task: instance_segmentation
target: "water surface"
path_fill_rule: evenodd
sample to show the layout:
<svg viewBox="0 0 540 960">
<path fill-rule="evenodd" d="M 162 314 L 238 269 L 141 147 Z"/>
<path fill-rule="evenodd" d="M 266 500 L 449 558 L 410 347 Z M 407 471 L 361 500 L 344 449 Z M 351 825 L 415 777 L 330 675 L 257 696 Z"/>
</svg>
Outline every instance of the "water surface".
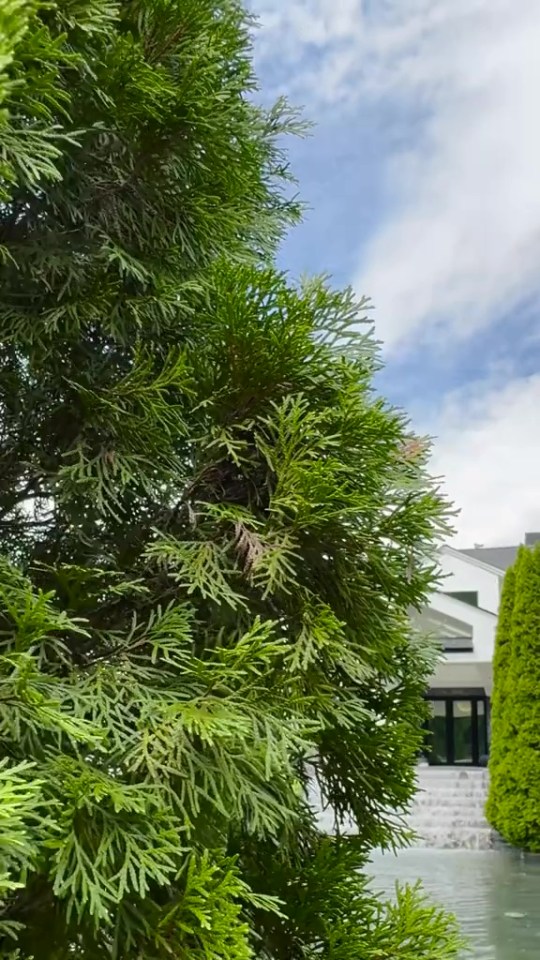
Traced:
<svg viewBox="0 0 540 960">
<path fill-rule="evenodd" d="M 412 883 L 420 879 L 430 897 L 454 913 L 461 924 L 462 931 L 469 941 L 472 957 L 481 960 L 540 960 L 540 856 L 525 857 L 517 852 L 505 849 L 484 851 L 462 850 L 410 849 L 396 855 L 373 855 L 371 870 L 374 888 L 390 897 L 397 881 Z"/>
</svg>

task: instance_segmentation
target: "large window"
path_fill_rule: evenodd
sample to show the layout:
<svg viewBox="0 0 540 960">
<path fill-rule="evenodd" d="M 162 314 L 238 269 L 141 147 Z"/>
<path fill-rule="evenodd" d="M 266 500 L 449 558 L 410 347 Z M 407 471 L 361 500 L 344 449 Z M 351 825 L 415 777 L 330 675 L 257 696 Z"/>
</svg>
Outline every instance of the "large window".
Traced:
<svg viewBox="0 0 540 960">
<path fill-rule="evenodd" d="M 427 724 L 425 755 L 431 765 L 454 765 L 475 766 L 485 763 L 488 744 L 487 720 L 488 702 L 484 692 L 473 694 L 463 691 L 452 693 L 432 693 L 428 697 L 431 708 L 431 717 Z"/>
<path fill-rule="evenodd" d="M 465 622 L 432 610 L 426 610 L 423 614 L 421 621 L 421 628 L 435 635 L 446 653 L 471 652 L 473 648 L 473 629 L 471 625 Z"/>
</svg>

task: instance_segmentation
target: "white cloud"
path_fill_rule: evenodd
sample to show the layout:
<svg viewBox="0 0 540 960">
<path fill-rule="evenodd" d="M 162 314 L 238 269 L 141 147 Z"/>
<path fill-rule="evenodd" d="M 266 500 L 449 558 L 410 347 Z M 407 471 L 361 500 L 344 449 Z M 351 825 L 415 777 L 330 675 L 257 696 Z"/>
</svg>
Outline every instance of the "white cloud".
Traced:
<svg viewBox="0 0 540 960">
<path fill-rule="evenodd" d="M 540 4 L 534 0 L 373 0 L 252 0 L 262 24 L 257 47 L 261 58 L 279 65 L 280 85 L 296 100 L 307 102 L 307 113 L 316 115 L 321 106 L 338 110 L 360 100 L 385 109 L 391 104 L 396 129 L 388 131 L 389 148 L 396 134 L 407 142 L 407 151 L 381 158 L 390 202 L 386 219 L 364 247 L 353 284 L 374 299 L 377 331 L 390 350 L 424 340 L 443 345 L 482 329 L 517 305 L 522 298 L 540 293 L 537 265 L 540 257 L 540 118 L 537 101 L 540 84 Z M 362 131 L 351 127 L 351 134 L 361 141 Z"/>
<path fill-rule="evenodd" d="M 540 121 L 536 97 L 540 86 L 540 5 L 526 0 L 441 0 L 433 5 L 440 15 L 430 24 L 421 17 L 403 40 L 395 24 L 392 64 L 378 78 L 402 97 L 413 93 L 428 117 L 422 133 L 403 158 L 393 158 L 387 174 L 397 182 L 395 208 L 370 243 L 355 281 L 358 287 L 369 292 L 375 302 L 377 330 L 390 349 L 421 338 L 444 344 L 488 326 L 525 297 L 539 292 L 540 224 Z M 419 0 L 396 0 L 402 10 L 426 6 Z"/>
<path fill-rule="evenodd" d="M 336 104 L 350 99 L 357 86 L 355 82 L 359 64 L 358 51 L 366 46 L 364 5 L 362 0 L 251 0 L 250 6 L 259 18 L 261 29 L 257 36 L 256 53 L 260 62 L 279 63 L 280 80 L 277 92 L 286 92 L 293 102 L 309 103 L 310 108 L 326 104 Z"/>
<path fill-rule="evenodd" d="M 304 48 L 311 46 L 322 49 L 337 43 L 355 43 L 360 35 L 364 18 L 363 9 L 363 0 L 293 0 L 289 3 L 284 3 L 280 0 L 252 0 L 250 5 L 259 19 L 263 30 L 263 39 L 267 46 L 278 50 L 281 58 L 288 54 L 291 59 L 298 60 L 302 55 Z"/>
<path fill-rule="evenodd" d="M 500 382 L 474 384 L 447 397 L 445 404 L 435 423 L 429 424 L 429 431 L 436 435 L 431 469 L 434 474 L 447 477 L 443 488 L 461 512 L 454 524 L 457 532 L 456 545 L 467 548 L 479 542 L 487 546 L 520 543 L 526 531 L 540 530 L 540 445 L 538 441 L 538 412 L 540 408 L 540 374 L 528 378 L 516 379 L 501 386 Z"/>
</svg>

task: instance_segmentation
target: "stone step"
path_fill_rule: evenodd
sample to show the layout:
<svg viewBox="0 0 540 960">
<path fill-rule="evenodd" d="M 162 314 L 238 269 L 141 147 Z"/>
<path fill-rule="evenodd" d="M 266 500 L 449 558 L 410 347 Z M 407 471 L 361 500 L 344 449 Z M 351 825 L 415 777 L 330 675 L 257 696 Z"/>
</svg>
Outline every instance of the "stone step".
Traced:
<svg viewBox="0 0 540 960">
<path fill-rule="evenodd" d="M 438 825 L 442 827 L 449 828 L 458 821 L 464 825 L 468 824 L 481 826 L 487 823 L 486 819 L 482 812 L 476 812 L 472 815 L 465 811 L 454 811 L 449 814 L 438 814 L 426 816 L 417 814 L 411 815 L 403 820 L 407 825 L 414 823 L 416 826 L 425 824 Z"/>
<path fill-rule="evenodd" d="M 455 828 L 457 829 L 464 828 L 485 828 L 486 822 L 483 816 L 470 817 L 464 816 L 450 816 L 445 813 L 444 817 L 432 818 L 426 818 L 419 816 L 412 816 L 407 819 L 407 826 L 415 831 L 420 832 L 425 829 L 442 829 L 450 831 Z"/>
<path fill-rule="evenodd" d="M 451 825 L 447 827 L 446 825 L 435 824 L 411 825 L 410 828 L 419 836 L 430 838 L 438 836 L 449 836 L 450 838 L 469 835 L 477 835 L 481 837 L 486 837 L 493 834 L 492 828 L 485 821 L 479 825 L 455 826 Z"/>
<path fill-rule="evenodd" d="M 415 833 L 414 845 L 418 847 L 445 848 L 487 849 L 493 845 L 493 833 L 486 820 L 484 811 L 489 785 L 489 779 L 486 769 L 470 768 L 466 769 L 422 766 L 417 772 L 417 793 L 406 818 L 406 826 Z"/>
<path fill-rule="evenodd" d="M 436 780 L 454 780 L 474 782 L 481 782 L 489 778 L 489 773 L 484 770 L 472 770 L 466 773 L 449 767 L 444 769 L 434 768 L 430 768 L 425 772 L 415 774 L 417 780 L 431 781 Z"/>
<path fill-rule="evenodd" d="M 433 810 L 434 807 L 467 807 L 468 810 L 474 810 L 475 807 L 485 807 L 486 803 L 486 797 L 466 797 L 462 799 L 458 797 L 451 797 L 442 800 L 438 797 L 426 797 L 422 800 L 415 800 L 413 805 L 419 810 Z"/>
<path fill-rule="evenodd" d="M 487 799 L 487 793 L 475 796 L 451 795 L 444 795 L 426 794 L 418 796 L 413 800 L 412 804 L 424 808 L 436 806 L 456 806 L 465 807 L 484 806 Z"/>
<path fill-rule="evenodd" d="M 434 797 L 443 800 L 454 798 L 480 798 L 486 796 L 488 792 L 487 789 L 469 790 L 461 789 L 447 788 L 449 789 L 440 789 L 436 788 L 430 789 L 423 789 L 416 794 L 417 798 Z"/>
<path fill-rule="evenodd" d="M 442 849 L 456 848 L 471 849 L 489 849 L 493 846 L 494 840 L 493 832 L 489 826 L 472 828 L 461 828 L 455 831 L 448 831 L 433 827 L 416 830 L 417 838 L 412 845 L 418 847 L 434 847 Z"/>
<path fill-rule="evenodd" d="M 423 785 L 416 790 L 416 795 L 420 797 L 425 796 L 437 796 L 441 797 L 456 796 L 485 796 L 488 792 L 488 785 L 462 786 L 458 786 L 449 783 L 447 786 L 431 785 Z"/>
<path fill-rule="evenodd" d="M 451 790 L 445 791 L 436 790 L 417 792 L 415 796 L 418 802 L 423 802 L 427 800 L 432 800 L 443 803 L 452 802 L 470 802 L 479 801 L 487 797 L 488 790 L 470 792 Z"/>
<path fill-rule="evenodd" d="M 459 764 L 451 766 L 444 764 L 433 765 L 425 764 L 419 764 L 416 769 L 417 776 L 432 776 L 436 775 L 457 776 L 483 776 L 488 775 L 488 767 L 473 766 L 465 764 Z"/>
<path fill-rule="evenodd" d="M 424 816 L 431 817 L 439 815 L 442 811 L 455 812 L 470 816 L 476 814 L 483 815 L 485 811 L 485 803 L 471 804 L 442 804 L 412 805 L 409 809 L 408 814 L 413 813 Z"/>
<path fill-rule="evenodd" d="M 492 835 L 493 832 L 489 824 L 485 820 L 482 824 L 474 825 L 459 826 L 434 824 L 419 824 L 411 825 L 410 828 L 418 835 L 429 838 L 444 834 L 453 837 L 463 835 L 477 835 L 484 837 L 488 835 Z"/>
<path fill-rule="evenodd" d="M 418 793 L 431 792 L 443 793 L 448 792 L 465 793 L 470 792 L 474 793 L 483 792 L 487 792 L 489 788 L 489 783 L 472 782 L 438 781 L 428 783 L 422 783 L 417 785 L 416 789 Z"/>
<path fill-rule="evenodd" d="M 464 778 L 485 777 L 489 775 L 488 767 L 461 766 L 436 765 L 432 766 L 427 765 L 425 766 L 417 767 L 416 777 L 433 777 L 437 776 L 458 777 Z"/>
<path fill-rule="evenodd" d="M 415 834 L 414 847 L 445 848 L 488 849 L 494 845 L 496 838 L 485 818 L 484 811 L 488 791 L 489 779 L 485 770 L 476 769 L 462 770 L 454 768 L 421 768 L 418 772 L 418 791 L 407 814 L 403 818 L 403 825 Z M 333 817 L 331 811 L 321 812 L 317 788 L 312 784 L 310 799 L 319 814 L 321 829 L 333 833 Z M 344 833 L 356 833 L 355 828 L 348 822 L 343 828 Z"/>
<path fill-rule="evenodd" d="M 426 796 L 415 800 L 414 804 L 420 808 L 430 808 L 438 806 L 443 807 L 452 806 L 467 807 L 484 806 L 487 798 L 486 795 L 475 797 L 467 797 L 451 796 L 447 797 L 431 796 Z"/>
<path fill-rule="evenodd" d="M 489 773 L 483 770 L 476 770 L 472 772 L 465 773 L 454 768 L 446 768 L 444 771 L 437 768 L 430 768 L 424 773 L 416 774 L 416 781 L 439 781 L 450 780 L 464 782 L 485 782 L 489 777 Z"/>
<path fill-rule="evenodd" d="M 426 797 L 413 801 L 413 805 L 419 808 L 426 809 L 436 807 L 450 807 L 452 806 L 465 808 L 484 807 L 487 798 L 485 795 L 477 797 L 446 797 Z"/>
<path fill-rule="evenodd" d="M 430 807 L 426 810 L 420 810 L 414 806 L 411 811 L 406 815 L 407 819 L 414 817 L 418 820 L 452 820 L 456 817 L 467 817 L 472 820 L 486 820 L 484 807 L 474 807 L 471 811 L 471 807 Z"/>
<path fill-rule="evenodd" d="M 418 792 L 416 795 L 417 802 L 433 801 L 442 803 L 457 802 L 479 802 L 485 799 L 488 795 L 488 790 L 469 792 L 471 791 L 459 791 L 453 790 L 443 791 L 433 790 Z"/>
<path fill-rule="evenodd" d="M 428 787 L 433 785 L 440 786 L 451 785 L 455 787 L 470 786 L 479 787 L 477 786 L 483 787 L 489 782 L 488 779 L 447 777 L 431 777 L 429 778 L 423 778 L 416 781 L 420 787 L 424 786 Z"/>
</svg>

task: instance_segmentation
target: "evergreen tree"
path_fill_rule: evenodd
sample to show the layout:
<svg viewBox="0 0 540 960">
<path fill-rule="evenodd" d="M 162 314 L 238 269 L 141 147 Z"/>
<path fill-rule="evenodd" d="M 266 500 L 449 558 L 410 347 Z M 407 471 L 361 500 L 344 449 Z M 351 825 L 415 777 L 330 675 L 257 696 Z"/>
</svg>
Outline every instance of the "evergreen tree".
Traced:
<svg viewBox="0 0 540 960">
<path fill-rule="evenodd" d="M 511 651 L 507 676 L 502 728 L 499 732 L 497 775 L 494 787 L 496 794 L 496 814 L 495 825 L 505 840 L 516 846 L 540 852 L 540 546 L 533 549 L 522 549 L 515 575 L 515 595 L 511 625 Z"/>
<path fill-rule="evenodd" d="M 490 742 L 489 765 L 490 782 L 486 813 L 488 819 L 495 829 L 500 830 L 499 815 L 499 802 L 504 786 L 503 764 L 509 745 L 510 734 L 508 720 L 507 703 L 510 691 L 511 632 L 515 593 L 516 570 L 514 566 L 507 568 L 503 583 L 499 608 L 493 663 L 493 680 L 490 723 L 491 731 Z"/>
<path fill-rule="evenodd" d="M 360 872 L 373 845 L 399 843 L 395 819 L 413 792 L 415 755 L 421 742 L 422 695 L 433 656 L 411 631 L 407 610 L 423 603 L 434 582 L 433 546 L 444 527 L 445 506 L 425 472 L 426 446 L 411 436 L 406 419 L 371 392 L 377 359 L 355 299 L 316 280 L 296 289 L 270 265 L 272 250 L 298 208 L 287 200 L 287 169 L 277 144 L 292 119 L 283 104 L 266 114 L 252 105 L 247 19 L 234 0 L 5 0 L 0 10 L 1 128 L 0 471 L 0 953 L 21 960 L 124 960 L 293 958 L 443 960 L 458 949 L 453 923 L 411 891 L 400 891 L 397 906 L 382 909 Z M 308 758 L 338 819 L 351 815 L 359 826 L 357 838 L 323 837 L 305 797 Z"/>
</svg>

